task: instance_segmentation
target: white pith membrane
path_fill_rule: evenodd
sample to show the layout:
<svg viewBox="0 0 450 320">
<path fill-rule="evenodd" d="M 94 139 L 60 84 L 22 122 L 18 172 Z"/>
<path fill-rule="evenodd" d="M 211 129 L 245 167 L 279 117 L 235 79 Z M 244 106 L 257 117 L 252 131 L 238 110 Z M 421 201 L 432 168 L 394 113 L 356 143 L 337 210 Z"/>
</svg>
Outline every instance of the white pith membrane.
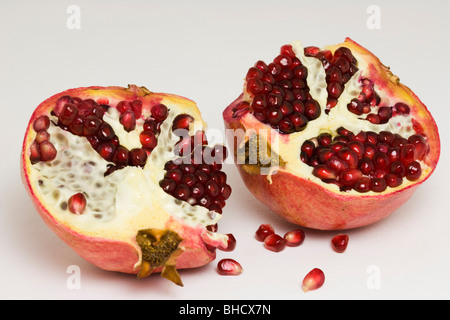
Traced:
<svg viewBox="0 0 450 320">
<path fill-rule="evenodd" d="M 54 218 L 71 229 L 86 236 L 98 237 L 127 242 L 134 246 L 139 253 L 141 251 L 135 240 L 138 230 L 149 229 L 166 229 L 166 224 L 171 217 L 182 221 L 184 225 L 193 227 L 214 225 L 221 218 L 220 214 L 198 205 L 193 206 L 186 202 L 177 199 L 163 191 L 158 182 L 163 179 L 165 172 L 164 167 L 165 163 L 178 157 L 173 153 L 173 147 L 180 138 L 173 134 L 171 128 L 173 120 L 178 114 L 185 113 L 182 107 L 168 100 L 162 100 L 169 110 L 169 115 L 161 126 L 157 145 L 150 154 L 144 167 L 127 166 L 103 177 L 109 162 L 103 159 L 92 147 L 85 137 L 77 136 L 52 123 L 47 131 L 50 135 L 50 141 L 57 150 L 56 158 L 51 161 L 41 161 L 29 166 L 29 181 L 39 200 Z M 143 118 L 136 120 L 136 129 L 127 133 L 119 121 L 120 112 L 112 105 L 103 117 L 103 121 L 109 123 L 118 137 L 121 145 L 129 149 L 142 147 L 138 136 L 143 129 Z M 80 192 L 85 195 L 87 203 L 83 214 L 74 214 L 68 210 L 68 199 L 73 195 Z M 203 230 L 202 239 L 227 243 L 228 235 Z M 190 135 L 201 127 L 205 129 L 200 114 L 191 114 L 196 123 L 190 127 Z M 50 116 L 51 121 L 57 122 L 56 116 Z M 35 139 L 32 133 L 28 139 Z M 139 259 L 135 267 L 141 263 Z"/>
<path fill-rule="evenodd" d="M 346 195 L 370 196 L 380 194 L 373 191 L 369 191 L 363 194 L 353 189 L 342 192 L 337 184 L 327 183 L 312 174 L 313 167 L 301 161 L 299 155 L 302 144 L 306 141 L 317 137 L 322 133 L 330 133 L 333 137 L 339 134 L 335 131 L 341 126 L 357 135 L 361 131 L 372 131 L 378 133 L 385 131 L 396 133 L 407 139 L 415 133 L 411 119 L 411 115 L 398 115 L 391 117 L 387 123 L 381 124 L 374 124 L 364 119 L 365 115 L 360 116 L 349 111 L 347 107 L 351 100 L 358 97 L 361 91 L 362 85 L 360 80 L 367 76 L 364 72 L 369 68 L 357 52 L 352 52 L 357 61 L 358 70 L 345 85 L 342 93 L 338 99 L 337 105 L 327 114 L 325 112 L 328 96 L 325 69 L 321 61 L 317 58 L 305 56 L 303 48 L 300 41 L 295 41 L 290 44 L 296 56 L 308 70 L 306 82 L 310 90 L 311 97 L 318 102 L 321 108 L 321 113 L 318 118 L 309 122 L 304 130 L 288 134 L 281 134 L 270 126 L 259 121 L 250 113 L 245 114 L 246 120 L 257 133 L 269 141 L 274 152 L 282 157 L 286 165 L 282 168 L 274 168 L 266 173 L 268 182 L 271 183 L 271 174 L 280 169 L 314 182 L 335 193 Z M 381 99 L 380 106 L 391 106 L 400 101 L 394 100 L 374 83 L 374 89 L 379 95 Z M 397 187 L 389 187 L 382 193 L 388 193 L 403 189 L 418 182 L 408 180 L 404 177 L 401 184 Z M 432 169 L 423 161 L 417 160 L 421 166 L 422 172 L 421 177 L 427 176 Z M 244 85 L 244 93 L 243 100 L 251 103 L 252 97 Z M 372 107 L 371 113 L 377 113 L 379 107 Z"/>
</svg>

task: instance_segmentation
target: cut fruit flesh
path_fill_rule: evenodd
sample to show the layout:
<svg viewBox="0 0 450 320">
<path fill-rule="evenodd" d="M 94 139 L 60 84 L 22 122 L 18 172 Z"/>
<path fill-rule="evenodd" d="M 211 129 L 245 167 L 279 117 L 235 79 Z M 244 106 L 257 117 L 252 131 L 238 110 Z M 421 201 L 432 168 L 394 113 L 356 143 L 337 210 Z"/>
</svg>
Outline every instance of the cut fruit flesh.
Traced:
<svg viewBox="0 0 450 320">
<path fill-rule="evenodd" d="M 173 121 L 178 115 L 187 114 L 194 120 L 188 134 L 194 135 L 194 130 L 204 130 L 205 126 L 195 103 L 185 98 L 174 95 L 153 93 L 143 87 L 129 86 L 128 88 L 114 87 L 95 87 L 71 89 L 47 99 L 35 110 L 25 135 L 21 159 L 23 181 L 40 214 L 50 227 L 84 259 L 104 269 L 142 275 L 160 271 L 177 284 L 182 284 L 174 275 L 177 269 L 197 267 L 212 261 L 215 257 L 214 248 L 227 246 L 228 236 L 209 231 L 207 227 L 215 225 L 221 216 L 221 210 L 225 203 L 221 202 L 220 210 L 215 207 L 208 208 L 201 204 L 193 205 L 175 198 L 159 186 L 166 172 L 164 164 L 180 157 L 174 153 L 174 147 L 181 138 L 171 132 Z M 143 256 L 144 248 L 142 242 L 135 240 L 141 230 L 153 230 L 148 234 L 173 232 L 180 239 L 161 261 L 161 265 L 144 266 Z M 90 127 L 96 127 L 95 134 L 80 130 L 75 126 L 76 120 L 64 97 L 72 98 L 78 103 L 79 115 L 82 111 L 81 103 L 91 100 L 97 105 L 107 106 Z M 156 119 L 158 123 L 157 144 L 148 149 L 141 141 L 140 134 L 151 126 L 148 119 Z M 47 140 L 57 152 L 53 159 L 42 158 L 47 152 L 41 148 L 39 154 L 34 154 L 38 138 L 43 130 L 48 134 Z M 110 143 L 119 151 L 118 142 L 124 152 L 109 156 L 107 148 L 98 148 L 98 141 L 92 141 L 102 133 L 101 141 Z M 174 237 L 163 237 L 155 246 L 159 247 Z M 133 116 L 122 117 L 128 106 L 133 112 Z M 42 120 L 41 115 L 47 115 L 51 121 L 48 125 Z M 102 132 L 101 121 L 109 126 Z M 227 198 L 232 189 L 226 189 Z M 217 165 L 217 172 L 221 172 Z"/>
<path fill-rule="evenodd" d="M 244 85 L 244 92 L 223 113 L 226 127 L 238 131 L 244 131 L 248 135 L 237 143 L 229 138 L 229 145 L 235 147 L 235 162 L 246 185 L 253 194 L 270 208 L 292 222 L 302 225 L 320 229 L 342 229 L 360 226 L 375 222 L 389 214 L 410 197 L 414 189 L 431 175 L 439 158 L 440 146 L 439 137 L 436 125 L 428 110 L 416 96 L 372 54 L 348 38 L 346 42 L 314 51 L 310 47 L 304 49 L 297 40 L 289 46 L 297 59 L 307 70 L 306 83 L 309 95 L 297 97 L 304 104 L 311 100 L 317 101 L 321 109 L 320 115 L 293 131 L 287 133 L 281 125 L 283 118 L 274 124 L 259 115 L 264 112 L 263 103 L 254 104 L 255 100 L 264 101 Z M 311 163 L 309 158 L 301 154 L 305 141 L 312 141 L 317 148 L 319 136 L 329 134 L 332 140 L 340 135 L 338 131 L 343 127 L 355 136 L 361 132 L 374 132 L 378 134 L 384 131 L 396 134 L 406 139 L 414 135 L 425 136 L 428 151 L 417 159 L 421 168 L 420 177 L 412 179 L 403 178 L 401 185 L 394 187 L 398 182 L 391 177 L 389 186 L 380 194 L 379 188 L 362 193 L 361 188 L 347 187 L 345 181 L 351 182 L 350 176 L 341 177 L 323 162 Z M 333 57 L 340 48 L 349 48 L 355 59 L 357 68 L 351 76 L 347 78 L 337 99 L 330 93 L 328 84 L 339 77 L 330 77 L 328 71 L 336 66 L 336 59 L 330 66 L 318 57 L 319 53 Z M 277 147 L 273 151 L 283 160 L 272 165 L 272 169 L 262 171 L 261 164 L 249 161 L 248 152 L 242 156 L 242 148 L 238 147 L 250 139 L 251 134 L 255 134 L 269 145 Z M 294 105 L 296 98 L 292 99 L 291 85 L 287 84 L 283 92 L 284 96 L 279 105 L 287 101 Z M 380 121 L 371 121 L 367 118 L 368 114 L 376 115 Z M 360 102 L 361 106 L 352 106 L 355 99 Z M 305 201 L 294 203 L 301 197 L 305 197 Z M 271 86 L 272 90 L 284 80 Z M 283 46 L 281 54 L 285 51 L 288 46 Z M 262 62 L 258 61 L 255 67 L 261 66 Z M 252 78 L 252 74 L 247 74 L 247 78 Z M 288 112 L 284 117 L 291 117 Z M 340 164 L 335 161 L 332 165 Z M 324 157 L 330 156 L 324 153 Z"/>
</svg>

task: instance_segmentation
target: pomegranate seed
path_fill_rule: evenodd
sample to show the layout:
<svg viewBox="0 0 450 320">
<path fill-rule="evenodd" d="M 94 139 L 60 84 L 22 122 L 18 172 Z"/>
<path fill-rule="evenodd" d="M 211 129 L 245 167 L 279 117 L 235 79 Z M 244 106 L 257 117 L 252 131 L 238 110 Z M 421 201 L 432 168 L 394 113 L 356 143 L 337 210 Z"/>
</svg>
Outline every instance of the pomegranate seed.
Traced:
<svg viewBox="0 0 450 320">
<path fill-rule="evenodd" d="M 119 121 L 123 126 L 125 131 L 129 132 L 135 129 L 136 125 L 136 120 L 134 112 L 132 110 L 128 110 L 126 111 L 120 115 L 119 120 Z"/>
<path fill-rule="evenodd" d="M 344 234 L 337 234 L 339 235 L 335 235 L 331 240 L 331 243 L 334 250 L 339 253 L 343 253 L 346 250 L 348 243 L 349 238 L 348 235 Z"/>
<path fill-rule="evenodd" d="M 30 160 L 33 165 L 41 160 L 41 155 L 39 145 L 36 141 L 32 141 L 34 142 L 30 145 Z"/>
<path fill-rule="evenodd" d="M 40 156 L 41 154 L 40 159 L 42 161 L 49 161 L 54 160 L 57 154 L 57 151 L 53 144 L 49 141 L 45 141 L 39 144 Z"/>
<path fill-rule="evenodd" d="M 345 161 L 341 159 L 336 156 L 332 156 L 326 160 L 326 164 L 329 168 L 333 170 L 337 173 L 339 173 L 345 170 L 349 169 L 348 165 Z"/>
<path fill-rule="evenodd" d="M 399 102 L 394 105 L 394 109 L 400 114 L 408 114 L 410 113 L 410 109 L 409 106 L 403 103 Z"/>
<path fill-rule="evenodd" d="M 151 131 L 155 133 L 157 132 L 157 124 L 155 120 L 153 119 L 148 119 L 144 122 L 143 129 L 145 131 Z"/>
<path fill-rule="evenodd" d="M 416 161 L 411 161 L 406 167 L 406 175 L 405 173 L 406 178 L 410 181 L 414 181 L 420 178 L 420 177 L 422 173 L 420 163 Z"/>
<path fill-rule="evenodd" d="M 371 180 L 369 177 L 363 177 L 354 185 L 354 189 L 359 192 L 361 193 L 365 193 L 371 190 L 372 187 Z"/>
<path fill-rule="evenodd" d="M 402 184 L 402 178 L 395 174 L 389 173 L 391 174 L 388 174 L 384 177 L 386 181 L 387 186 L 393 188 L 398 186 Z"/>
<path fill-rule="evenodd" d="M 286 243 L 285 239 L 280 236 L 276 234 L 272 234 L 267 236 L 264 240 L 264 247 L 269 250 L 275 252 L 279 252 L 285 249 Z"/>
<path fill-rule="evenodd" d="M 77 193 L 73 195 L 68 199 L 68 205 L 69 211 L 75 214 L 79 215 L 83 213 L 85 209 L 86 205 L 86 199 L 83 193 Z"/>
<path fill-rule="evenodd" d="M 233 234 L 227 234 L 228 238 L 227 242 L 227 246 L 226 247 L 220 246 L 218 248 L 223 251 L 233 251 L 235 249 L 236 245 L 236 240 Z"/>
<path fill-rule="evenodd" d="M 257 230 L 255 234 L 255 238 L 259 241 L 263 242 L 268 235 L 274 234 L 274 228 L 269 224 L 261 224 Z"/>
<path fill-rule="evenodd" d="M 325 276 L 322 270 L 318 268 L 314 268 L 305 276 L 302 282 L 302 288 L 303 292 L 306 292 L 318 289 L 322 286 L 325 280 Z"/>
<path fill-rule="evenodd" d="M 309 120 L 313 120 L 317 119 L 320 115 L 321 111 L 319 104 L 314 100 L 309 100 L 304 103 L 305 109 L 305 115 L 308 119 Z"/>
<path fill-rule="evenodd" d="M 135 166 L 142 166 L 146 163 L 147 159 L 147 154 L 145 150 L 141 148 L 135 148 L 129 151 L 129 159 L 130 165 Z"/>
<path fill-rule="evenodd" d="M 59 118 L 60 115 L 64 107 L 67 103 L 72 103 L 74 102 L 72 98 L 69 96 L 66 95 L 61 97 L 56 101 L 55 107 L 53 109 L 54 114 Z"/>
<path fill-rule="evenodd" d="M 161 180 L 159 184 L 162 189 L 166 192 L 170 194 L 174 191 L 176 187 L 176 183 L 172 180 L 165 178 L 162 180 Z"/>
<path fill-rule="evenodd" d="M 78 109 L 77 106 L 71 103 L 66 103 L 68 104 L 65 104 L 61 111 L 59 118 L 60 122 L 64 125 L 69 125 L 78 113 Z"/>
<path fill-rule="evenodd" d="M 325 165 L 318 165 L 316 166 L 315 166 L 312 173 L 313 173 L 313 175 L 323 180 L 336 179 L 336 172 Z"/>
<path fill-rule="evenodd" d="M 38 131 L 35 138 L 35 142 L 39 143 L 38 144 L 42 142 L 47 141 L 50 139 L 50 134 L 46 131 Z"/>
<path fill-rule="evenodd" d="M 116 108 L 121 114 L 128 110 L 132 110 L 130 102 L 126 101 L 121 101 L 117 104 Z"/>
<path fill-rule="evenodd" d="M 116 147 L 113 143 L 109 142 L 104 142 L 99 145 L 96 150 L 100 155 L 103 158 L 108 161 L 112 161 L 116 148 Z"/>
<path fill-rule="evenodd" d="M 361 179 L 363 175 L 361 171 L 357 169 L 347 169 L 341 173 L 339 177 L 339 181 L 342 185 L 347 186 L 352 186 Z"/>
<path fill-rule="evenodd" d="M 372 191 L 377 192 L 381 192 L 385 191 L 387 187 L 386 180 L 383 178 L 373 178 L 372 181 Z"/>
<path fill-rule="evenodd" d="M 168 114 L 168 108 L 163 104 L 157 104 L 151 108 L 151 114 L 154 119 L 158 122 L 162 122 L 163 121 L 167 118 Z"/>
<path fill-rule="evenodd" d="M 79 113 L 69 125 L 69 131 L 76 135 L 80 136 L 83 135 L 83 129 L 85 120 L 86 120 L 84 116 L 80 116 L 80 114 Z"/>
<path fill-rule="evenodd" d="M 108 123 L 104 122 L 103 122 L 100 127 L 97 134 L 100 139 L 103 140 L 111 140 L 115 135 L 115 133 L 111 126 Z"/>
<path fill-rule="evenodd" d="M 231 275 L 233 276 L 241 274 L 243 272 L 243 268 L 242 267 L 236 260 L 232 259 L 223 259 L 218 262 L 217 266 L 217 270 L 220 275 Z"/>
<path fill-rule="evenodd" d="M 287 232 L 284 236 L 284 238 L 286 242 L 286 245 L 292 247 L 300 246 L 303 242 L 305 238 L 305 232 L 301 229 L 297 229 Z"/>
<path fill-rule="evenodd" d="M 420 135 L 413 135 L 408 138 L 408 143 L 414 145 L 414 158 L 417 160 L 423 160 L 428 151 L 428 145 L 424 137 Z"/>
<path fill-rule="evenodd" d="M 125 147 L 121 146 L 118 146 L 116 150 L 113 157 L 112 161 L 116 164 L 125 165 L 127 165 L 129 160 L 128 158 L 129 152 Z"/>
<path fill-rule="evenodd" d="M 101 125 L 102 125 L 102 120 L 93 115 L 91 115 L 86 117 L 86 120 L 83 125 L 83 135 L 85 136 L 89 136 L 94 134 L 99 130 Z"/>
<path fill-rule="evenodd" d="M 173 121 L 172 127 L 172 131 L 178 136 L 183 136 L 189 128 L 190 124 L 194 121 L 193 117 L 187 114 L 178 114 Z M 179 134 L 175 133 L 176 130 L 187 130 L 185 131 L 178 132 Z"/>
<path fill-rule="evenodd" d="M 133 100 L 135 101 L 131 102 L 131 108 L 133 112 L 136 119 L 139 119 L 141 117 L 142 113 L 142 101 L 138 100 Z"/>
<path fill-rule="evenodd" d="M 140 142 L 145 149 L 152 150 L 157 146 L 157 138 L 153 132 L 151 131 L 145 131 L 147 130 L 140 132 Z"/>
<path fill-rule="evenodd" d="M 46 115 L 41 115 L 34 121 L 33 126 L 34 130 L 37 132 L 44 131 L 48 129 L 50 125 L 50 120 L 48 116 Z"/>
</svg>

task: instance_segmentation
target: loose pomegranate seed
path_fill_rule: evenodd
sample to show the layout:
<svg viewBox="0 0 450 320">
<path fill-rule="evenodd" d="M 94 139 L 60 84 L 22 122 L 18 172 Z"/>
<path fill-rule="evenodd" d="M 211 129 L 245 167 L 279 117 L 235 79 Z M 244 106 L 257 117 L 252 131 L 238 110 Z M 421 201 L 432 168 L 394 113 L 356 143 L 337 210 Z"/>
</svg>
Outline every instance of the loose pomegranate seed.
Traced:
<svg viewBox="0 0 450 320">
<path fill-rule="evenodd" d="M 297 229 L 287 232 L 284 236 L 284 238 L 286 242 L 286 245 L 292 247 L 300 246 L 304 241 L 305 237 L 305 232 L 301 229 Z"/>
<path fill-rule="evenodd" d="M 319 288 L 323 285 L 325 280 L 325 276 L 322 270 L 318 268 L 314 268 L 305 276 L 302 282 L 302 289 L 305 293 L 306 292 L 318 289 Z"/>
<path fill-rule="evenodd" d="M 272 234 L 267 236 L 264 240 L 264 247 L 269 250 L 275 252 L 280 252 L 285 249 L 286 243 L 286 242 L 284 238 L 276 234 Z"/>
<path fill-rule="evenodd" d="M 259 241 L 263 242 L 268 235 L 274 234 L 274 228 L 269 224 L 261 224 L 255 233 L 255 238 Z"/>
<path fill-rule="evenodd" d="M 349 238 L 348 235 L 344 234 L 337 234 L 339 235 L 335 235 L 331 240 L 331 244 L 334 250 L 339 253 L 343 253 L 346 249 L 347 247 Z"/>
<path fill-rule="evenodd" d="M 236 260 L 232 259 L 223 259 L 218 262 L 217 266 L 217 270 L 220 275 L 229 275 L 233 276 L 241 274 L 243 272 L 243 268 L 242 267 Z"/>
<path fill-rule="evenodd" d="M 228 238 L 227 242 L 227 246 L 226 247 L 220 246 L 218 248 L 223 251 L 233 251 L 235 249 L 236 245 L 236 240 L 233 234 L 227 234 Z"/>
<path fill-rule="evenodd" d="M 83 193 L 77 193 L 73 195 L 68 199 L 68 207 L 69 211 L 75 214 L 79 215 L 83 213 L 86 207 L 86 199 Z"/>
</svg>

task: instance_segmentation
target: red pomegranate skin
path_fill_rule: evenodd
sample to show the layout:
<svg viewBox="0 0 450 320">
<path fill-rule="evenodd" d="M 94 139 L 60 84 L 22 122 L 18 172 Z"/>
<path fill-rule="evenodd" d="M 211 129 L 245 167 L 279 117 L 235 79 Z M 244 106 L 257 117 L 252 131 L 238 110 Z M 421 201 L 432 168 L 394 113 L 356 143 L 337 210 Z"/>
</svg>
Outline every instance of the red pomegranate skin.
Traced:
<svg viewBox="0 0 450 320">
<path fill-rule="evenodd" d="M 250 174 L 243 169 L 243 165 L 235 162 L 240 175 L 249 191 L 260 201 L 273 211 L 290 222 L 301 226 L 323 230 L 338 230 L 362 227 L 378 221 L 388 216 L 409 199 L 420 184 L 424 182 L 434 171 L 440 157 L 440 142 L 438 129 L 434 120 L 427 108 L 409 88 L 399 82 L 397 77 L 392 74 L 388 67 L 384 66 L 376 56 L 352 40 L 348 38 L 343 43 L 326 48 L 333 51 L 339 47 L 347 47 L 353 52 L 363 57 L 370 65 L 369 69 L 365 71 L 365 76 L 375 81 L 380 89 L 410 105 L 411 115 L 421 125 L 423 132 L 428 138 L 430 151 L 423 160 L 431 169 L 427 174 L 423 174 L 415 183 L 394 192 L 387 192 L 374 195 L 353 195 L 342 192 L 338 193 L 332 192 L 320 185 L 293 174 L 282 167 L 278 168 L 277 173 L 271 176 L 271 184 L 267 180 L 267 176 L 258 174 Z M 244 99 L 242 94 L 224 110 L 223 117 L 226 129 L 244 130 L 262 125 L 249 113 L 241 112 L 233 117 L 233 109 Z M 228 144 L 236 149 L 232 134 L 228 136 Z M 284 135 L 279 142 L 289 141 L 289 135 Z"/>
<path fill-rule="evenodd" d="M 138 97 L 155 103 L 164 99 L 171 99 L 188 105 L 193 102 L 186 98 L 170 94 L 154 93 L 143 87 L 131 86 L 127 88 L 119 87 L 105 87 L 95 86 L 89 87 L 72 89 L 59 93 L 47 99 L 38 106 L 30 119 L 25 135 L 21 156 L 21 176 L 25 188 L 31 197 L 34 205 L 39 214 L 47 225 L 68 245 L 80 256 L 89 262 L 105 270 L 115 271 L 137 275 L 140 265 L 138 248 L 130 243 L 99 237 L 87 236 L 76 231 L 55 219 L 49 212 L 38 195 L 33 189 L 28 174 L 32 165 L 28 158 L 29 146 L 33 140 L 30 132 L 33 128 L 33 124 L 36 118 L 43 114 L 47 114 L 61 96 L 67 95 L 83 98 L 99 98 L 107 96 L 110 100 L 134 100 Z M 200 235 L 204 230 L 189 227 L 172 218 L 167 221 L 165 229 L 176 231 L 183 240 L 179 246 L 191 248 L 180 255 L 176 261 L 176 269 L 182 269 L 202 266 L 215 259 L 215 252 L 208 250 Z M 217 247 L 224 244 L 218 242 L 208 244 Z M 157 268 L 152 272 L 160 272 L 162 268 Z"/>
</svg>

